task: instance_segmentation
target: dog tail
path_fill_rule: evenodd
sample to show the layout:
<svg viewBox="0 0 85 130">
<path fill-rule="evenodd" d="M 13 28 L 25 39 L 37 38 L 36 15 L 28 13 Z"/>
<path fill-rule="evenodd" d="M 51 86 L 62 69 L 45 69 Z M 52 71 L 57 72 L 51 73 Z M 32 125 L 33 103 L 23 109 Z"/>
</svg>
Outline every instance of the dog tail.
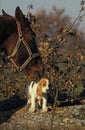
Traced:
<svg viewBox="0 0 85 130">
<path fill-rule="evenodd" d="M 25 90 L 25 95 L 28 100 L 29 98 L 28 94 L 29 90 L 29 87 L 33 87 L 34 83 L 32 80 L 31 83 L 26 85 Z"/>
</svg>

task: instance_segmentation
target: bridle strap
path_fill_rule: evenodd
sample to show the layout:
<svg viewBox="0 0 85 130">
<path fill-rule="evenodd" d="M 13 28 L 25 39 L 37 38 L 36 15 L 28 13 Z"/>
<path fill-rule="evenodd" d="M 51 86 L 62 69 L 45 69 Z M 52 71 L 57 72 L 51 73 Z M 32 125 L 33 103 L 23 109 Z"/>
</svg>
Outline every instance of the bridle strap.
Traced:
<svg viewBox="0 0 85 130">
<path fill-rule="evenodd" d="M 22 41 L 22 39 L 23 38 L 19 37 L 17 42 L 12 52 L 8 57 L 9 58 L 10 58 L 14 57 L 18 50 Z"/>
<path fill-rule="evenodd" d="M 39 57 L 41 55 L 38 53 L 33 54 L 30 48 L 29 44 L 27 44 L 27 43 L 23 37 L 22 34 L 21 27 L 19 22 L 16 22 L 17 24 L 18 33 L 19 37 L 17 42 L 12 52 L 8 57 L 8 59 L 12 60 L 11 61 L 15 66 L 15 67 L 21 71 L 32 61 L 35 57 Z M 20 66 L 18 66 L 15 62 L 13 58 L 16 54 L 20 46 L 20 44 L 24 44 L 25 47 L 27 51 L 29 56 L 25 62 Z"/>
</svg>

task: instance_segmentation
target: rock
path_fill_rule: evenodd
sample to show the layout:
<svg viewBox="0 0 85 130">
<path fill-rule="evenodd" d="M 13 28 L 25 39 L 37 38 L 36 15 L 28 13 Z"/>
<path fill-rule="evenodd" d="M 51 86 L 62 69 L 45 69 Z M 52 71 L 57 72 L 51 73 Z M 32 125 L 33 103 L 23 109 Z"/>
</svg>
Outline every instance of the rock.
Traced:
<svg viewBox="0 0 85 130">
<path fill-rule="evenodd" d="M 24 106 L 26 107 L 22 109 L 21 108 L 19 113 L 17 112 L 16 111 L 11 113 L 10 111 L 2 112 L 1 111 L 0 119 L 1 121 L 1 114 L 3 118 L 2 117 L 3 122 L 1 122 L 0 126 L 0 130 L 2 129 L 3 130 L 16 130 L 14 129 L 21 130 L 34 130 L 36 127 L 36 130 L 69 130 L 67 129 L 72 130 L 84 130 L 85 128 L 85 119 L 83 118 L 81 118 L 81 114 L 83 111 L 85 107 L 84 105 L 77 105 L 79 106 L 75 105 L 77 106 L 62 107 L 58 107 L 54 110 L 56 111 L 50 111 L 46 113 L 45 114 L 41 112 L 41 109 L 36 109 L 36 112 L 35 113 L 31 113 L 28 111 L 28 107 Z M 84 115 L 83 113 L 82 115 Z M 5 117 L 7 116 L 7 118 Z M 23 111 L 24 110 L 26 111 Z M 15 114 L 16 113 L 18 114 Z M 6 118 L 6 121 L 5 119 Z"/>
<path fill-rule="evenodd" d="M 70 119 L 67 117 L 63 119 L 63 123 L 65 123 L 66 124 L 67 122 L 68 124 Z"/>
</svg>

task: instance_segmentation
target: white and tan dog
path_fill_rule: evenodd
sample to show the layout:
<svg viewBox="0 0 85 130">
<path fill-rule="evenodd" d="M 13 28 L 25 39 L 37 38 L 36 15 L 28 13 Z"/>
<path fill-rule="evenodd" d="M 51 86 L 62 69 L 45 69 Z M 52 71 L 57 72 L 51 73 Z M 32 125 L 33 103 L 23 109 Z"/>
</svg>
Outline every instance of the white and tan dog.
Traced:
<svg viewBox="0 0 85 130">
<path fill-rule="evenodd" d="M 47 78 L 42 78 L 38 83 L 34 83 L 32 80 L 31 84 L 28 86 L 28 94 L 27 92 L 28 96 L 27 94 L 28 98 L 29 98 L 27 103 L 32 105 L 30 107 L 30 109 L 29 107 L 30 112 L 35 112 L 36 99 L 39 100 L 39 105 L 42 99 L 42 112 L 47 112 L 47 90 L 49 90 L 49 82 Z"/>
</svg>

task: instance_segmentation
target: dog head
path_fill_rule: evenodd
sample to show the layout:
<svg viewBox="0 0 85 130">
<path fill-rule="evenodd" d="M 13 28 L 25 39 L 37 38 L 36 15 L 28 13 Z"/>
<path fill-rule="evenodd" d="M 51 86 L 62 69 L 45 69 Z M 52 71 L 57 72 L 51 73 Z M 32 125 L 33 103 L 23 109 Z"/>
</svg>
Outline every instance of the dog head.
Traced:
<svg viewBox="0 0 85 130">
<path fill-rule="evenodd" d="M 47 93 L 47 90 L 49 90 L 49 80 L 46 78 L 42 78 L 38 84 L 37 91 L 38 96 L 42 96 L 43 93 Z"/>
</svg>

